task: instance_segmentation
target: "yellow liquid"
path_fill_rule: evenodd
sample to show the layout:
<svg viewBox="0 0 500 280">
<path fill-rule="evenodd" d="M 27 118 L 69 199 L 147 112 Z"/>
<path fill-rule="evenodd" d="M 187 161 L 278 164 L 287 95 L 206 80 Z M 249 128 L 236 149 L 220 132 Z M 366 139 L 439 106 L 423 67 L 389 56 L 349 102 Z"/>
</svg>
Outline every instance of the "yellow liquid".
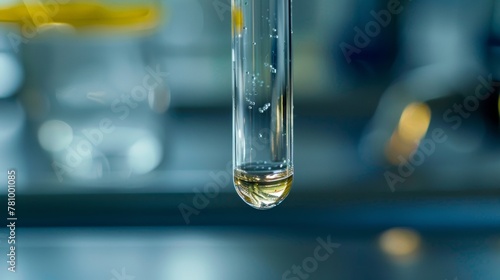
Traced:
<svg viewBox="0 0 500 280">
<path fill-rule="evenodd" d="M 264 174 L 260 174 L 256 175 L 247 173 L 239 170 L 234 170 L 234 182 L 236 190 L 239 195 L 246 203 L 254 208 L 261 210 L 269 209 L 274 207 L 281 203 L 286 198 L 290 191 L 293 179 L 293 174 L 290 170 L 286 170 Z"/>
</svg>

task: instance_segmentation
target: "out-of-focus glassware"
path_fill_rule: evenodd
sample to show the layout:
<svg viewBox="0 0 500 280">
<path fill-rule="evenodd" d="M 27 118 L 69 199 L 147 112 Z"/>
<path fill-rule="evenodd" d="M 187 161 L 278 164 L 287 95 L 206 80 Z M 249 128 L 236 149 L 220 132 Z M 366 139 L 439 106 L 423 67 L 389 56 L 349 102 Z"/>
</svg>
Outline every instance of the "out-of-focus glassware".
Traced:
<svg viewBox="0 0 500 280">
<path fill-rule="evenodd" d="M 144 42 L 159 23 L 161 17 L 159 4 L 156 0 L 104 1 L 49 1 L 27 0 L 0 4 L 0 22 L 17 27 L 6 33 L 11 45 L 22 59 L 26 73 L 25 84 L 20 96 L 41 149 L 47 154 L 54 177 L 61 182 L 66 180 L 75 181 L 92 179 L 111 180 L 146 174 L 155 169 L 163 160 L 162 132 L 156 118 L 151 112 L 163 113 L 165 109 L 158 102 L 168 103 L 168 89 L 165 78 L 166 73 L 159 64 L 148 64 L 143 53 Z"/>
</svg>

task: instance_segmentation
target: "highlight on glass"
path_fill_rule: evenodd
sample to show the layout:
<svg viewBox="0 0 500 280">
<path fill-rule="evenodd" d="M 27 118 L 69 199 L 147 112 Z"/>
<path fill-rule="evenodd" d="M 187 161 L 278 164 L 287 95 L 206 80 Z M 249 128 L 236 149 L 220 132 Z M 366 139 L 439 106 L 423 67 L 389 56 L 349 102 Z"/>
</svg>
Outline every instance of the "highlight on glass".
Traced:
<svg viewBox="0 0 500 280">
<path fill-rule="evenodd" d="M 293 98 L 292 65 L 292 43 L 291 0 L 232 0 L 232 28 L 233 88 L 233 171 L 235 188 L 240 197 L 249 205 L 257 209 L 269 209 L 281 203 L 288 196 L 293 180 Z"/>
</svg>

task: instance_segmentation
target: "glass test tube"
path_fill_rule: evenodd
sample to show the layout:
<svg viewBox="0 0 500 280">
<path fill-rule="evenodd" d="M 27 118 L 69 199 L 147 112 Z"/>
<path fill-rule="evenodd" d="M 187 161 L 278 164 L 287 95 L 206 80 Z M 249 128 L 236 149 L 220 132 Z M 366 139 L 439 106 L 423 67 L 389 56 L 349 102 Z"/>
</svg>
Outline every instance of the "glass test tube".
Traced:
<svg viewBox="0 0 500 280">
<path fill-rule="evenodd" d="M 292 51 L 291 0 L 232 0 L 232 15 L 233 95 L 233 168 L 235 188 L 240 197 L 248 204 L 257 209 L 268 209 L 277 205 L 285 199 L 289 192 L 293 181 L 293 124 Z"/>
</svg>

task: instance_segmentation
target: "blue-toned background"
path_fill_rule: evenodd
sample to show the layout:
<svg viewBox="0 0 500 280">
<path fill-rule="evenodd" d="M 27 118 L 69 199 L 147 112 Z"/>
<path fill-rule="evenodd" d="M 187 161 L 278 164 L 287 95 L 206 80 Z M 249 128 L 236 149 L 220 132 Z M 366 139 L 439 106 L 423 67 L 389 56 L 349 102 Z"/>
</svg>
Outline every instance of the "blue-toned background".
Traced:
<svg viewBox="0 0 500 280">
<path fill-rule="evenodd" d="M 289 197 L 277 208 L 261 212 L 248 207 L 237 195 L 232 184 L 231 155 L 232 133 L 231 106 L 231 13 L 229 0 L 92 1 L 89 10 L 64 5 L 75 1 L 8 1 L 0 1 L 0 164 L 1 223 L 8 225 L 8 170 L 16 169 L 16 273 L 8 272 L 9 228 L 1 230 L 0 279 L 48 280 L 255 279 L 399 279 L 473 280 L 500 279 L 500 82 L 500 1 L 432 0 L 295 0 L 293 4 L 294 90 L 294 184 Z M 152 16 L 138 19 L 124 11 L 146 8 Z M 126 20 L 107 21 L 98 17 L 118 13 Z M 47 18 L 33 16 L 43 10 Z"/>
</svg>

